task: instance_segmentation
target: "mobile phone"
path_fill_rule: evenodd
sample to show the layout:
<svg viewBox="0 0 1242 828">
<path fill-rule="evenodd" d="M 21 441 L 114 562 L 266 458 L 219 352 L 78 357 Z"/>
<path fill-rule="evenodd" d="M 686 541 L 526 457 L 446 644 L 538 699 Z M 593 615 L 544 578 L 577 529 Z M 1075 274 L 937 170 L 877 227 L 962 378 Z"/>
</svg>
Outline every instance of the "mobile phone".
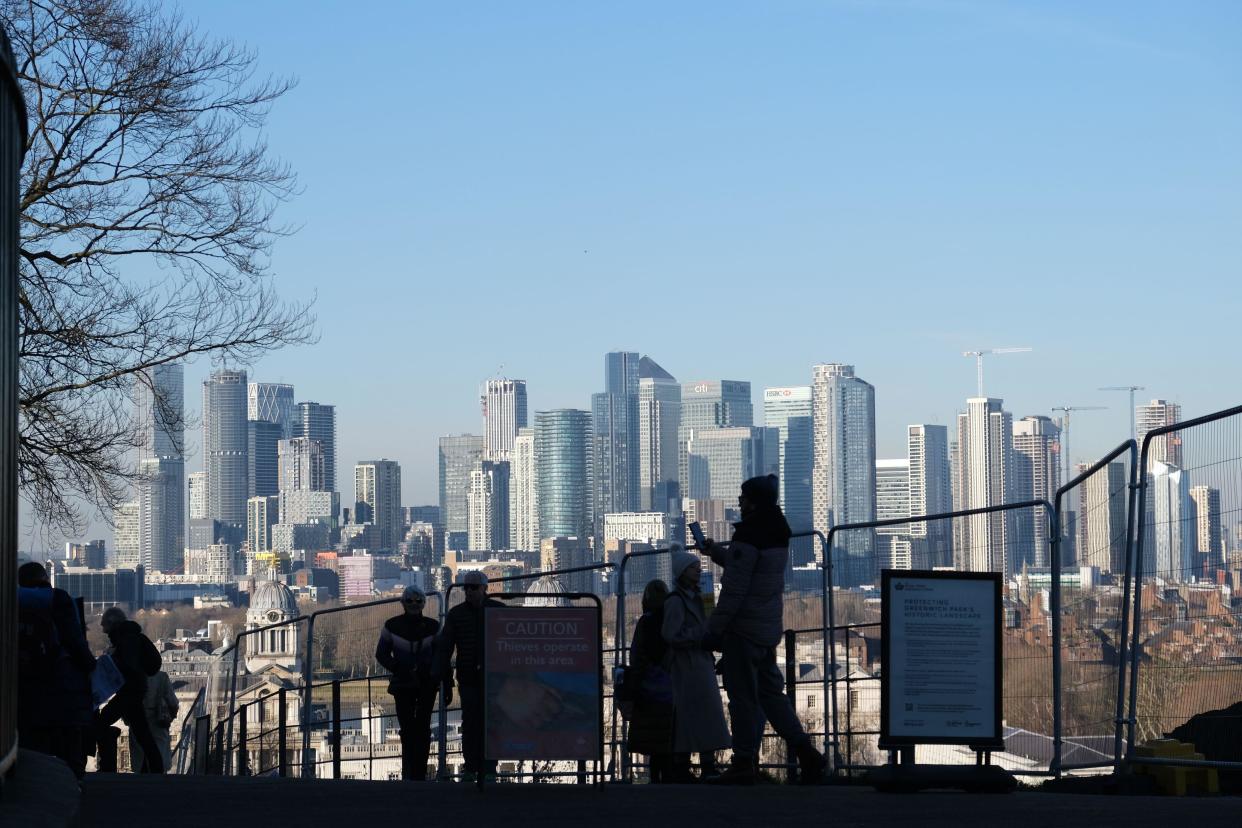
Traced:
<svg viewBox="0 0 1242 828">
<path fill-rule="evenodd" d="M 689 523 L 688 528 L 695 542 L 695 544 L 699 549 L 703 549 L 706 544 L 706 539 L 703 533 L 699 521 Z"/>
</svg>

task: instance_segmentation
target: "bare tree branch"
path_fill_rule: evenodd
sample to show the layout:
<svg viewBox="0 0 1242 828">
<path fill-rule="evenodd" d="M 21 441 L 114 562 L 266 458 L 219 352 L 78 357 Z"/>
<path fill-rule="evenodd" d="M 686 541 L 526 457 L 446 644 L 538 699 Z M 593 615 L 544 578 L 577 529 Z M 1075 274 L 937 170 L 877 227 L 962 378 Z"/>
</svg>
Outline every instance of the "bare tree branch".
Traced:
<svg viewBox="0 0 1242 828">
<path fill-rule="evenodd" d="M 155 3 L 136 0 L 0 0 L 0 22 L 11 32 L 21 83 L 32 117 L 21 184 L 22 244 L 20 252 L 19 329 L 21 431 L 19 474 L 23 495 L 43 520 L 68 533 L 81 525 L 80 502 L 108 513 L 123 499 L 136 472 L 132 460 L 137 438 L 129 393 L 156 366 L 206 355 L 219 362 L 249 363 L 275 348 L 314 341 L 313 296 L 287 302 L 278 298 L 267 261 L 273 241 L 291 231 L 273 221 L 277 206 L 297 192 L 296 178 L 286 166 L 272 159 L 259 132 L 273 103 L 293 87 L 288 79 L 255 79 L 255 54 L 223 41 L 209 39 Z"/>
</svg>

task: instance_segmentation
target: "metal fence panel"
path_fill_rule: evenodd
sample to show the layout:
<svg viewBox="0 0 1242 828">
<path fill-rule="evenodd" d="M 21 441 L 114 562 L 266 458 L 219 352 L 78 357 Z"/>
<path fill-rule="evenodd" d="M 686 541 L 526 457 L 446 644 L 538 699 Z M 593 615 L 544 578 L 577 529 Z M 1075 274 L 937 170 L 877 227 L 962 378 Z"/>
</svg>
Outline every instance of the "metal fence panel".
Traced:
<svg viewBox="0 0 1242 828">
<path fill-rule="evenodd" d="M 1239 608 L 1235 601 L 1242 565 L 1242 412 L 1242 406 L 1151 430 L 1145 435 L 1140 454 L 1135 564 L 1137 584 L 1133 617 L 1133 644 L 1129 698 L 1132 735 L 1128 753 L 1133 761 L 1134 745 L 1167 734 L 1198 714 L 1225 708 L 1242 698 L 1242 639 Z"/>
<path fill-rule="evenodd" d="M 1018 774 L 1047 774 L 1052 764 L 1054 739 L 1051 579 L 1053 508 L 1047 501 L 1033 500 L 982 509 L 834 527 L 828 534 L 831 566 L 826 569 L 825 604 L 829 613 L 826 656 L 830 721 L 828 739 L 836 768 L 848 772 L 874 767 L 885 761 L 877 743 L 880 729 L 880 607 L 879 574 L 882 569 L 954 569 L 960 571 L 1001 571 L 1005 574 L 1003 643 L 1005 752 L 992 754 L 992 761 Z M 975 752 L 961 746 L 919 746 L 919 760 L 941 764 L 970 764 L 976 762 Z"/>
<path fill-rule="evenodd" d="M 1111 766 L 1120 760 L 1124 738 L 1122 718 L 1130 604 L 1132 596 L 1133 514 L 1137 452 L 1135 441 L 1127 441 L 1093 465 L 1080 467 L 1077 475 L 1057 492 L 1055 505 L 1059 532 L 1059 556 L 1054 558 L 1053 604 L 1054 608 L 1054 686 L 1057 739 L 1053 770 Z"/>
</svg>

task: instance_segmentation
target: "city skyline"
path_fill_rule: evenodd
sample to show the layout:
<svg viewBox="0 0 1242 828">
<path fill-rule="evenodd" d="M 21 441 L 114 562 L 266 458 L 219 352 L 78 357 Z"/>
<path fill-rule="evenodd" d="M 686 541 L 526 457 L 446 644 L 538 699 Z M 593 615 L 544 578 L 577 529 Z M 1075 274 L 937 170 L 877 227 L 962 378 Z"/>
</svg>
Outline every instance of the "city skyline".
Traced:
<svg viewBox="0 0 1242 828">
<path fill-rule="evenodd" d="M 385 455 L 403 464 L 406 503 L 435 503 L 435 441 L 443 434 L 477 430 L 477 389 L 499 366 L 529 382 L 531 411 L 589 407 L 601 354 L 622 349 L 649 354 L 677 378 L 734 377 L 750 381 L 757 411 L 762 388 L 805 385 L 813 363 L 852 363 L 876 388 L 877 453 L 898 457 L 908 423 L 952 424 L 974 387 L 974 364 L 961 351 L 1020 344 L 1036 350 L 990 361 L 986 389 L 1018 417 L 1051 413 L 1053 405 L 1109 405 L 1074 420 L 1074 461 L 1097 458 L 1127 436 L 1130 413 L 1121 398 L 1095 389 L 1121 383 L 1144 385 L 1148 396 L 1180 403 L 1186 417 L 1231 406 L 1230 317 L 1238 259 L 1234 242 L 1242 170 L 1231 150 L 1242 138 L 1237 75 L 1242 60 L 1228 35 L 1242 23 L 1236 4 L 1210 3 L 1134 16 L 1121 5 L 1042 4 L 1019 12 L 1006 3 L 828 3 L 779 9 L 686 7 L 657 32 L 644 23 L 653 9 L 493 8 L 483 27 L 469 11 L 452 7 L 393 7 L 345 17 L 317 7 L 291 18 L 281 9 L 226 1 L 182 8 L 204 31 L 254 47 L 260 72 L 298 76 L 299 86 L 274 106 L 264 135 L 273 153 L 299 172 L 305 193 L 278 210 L 277 219 L 302 230 L 276 242 L 271 262 L 283 296 L 318 297 L 319 344 L 272 354 L 246 369 L 253 379 L 297 385 L 299 397 L 339 404 L 338 478 L 360 460 Z M 381 87 L 357 89 L 331 64 L 306 63 L 304 44 L 322 42 L 327 31 L 338 59 L 374 77 L 403 77 L 393 129 L 367 136 L 374 157 L 404 159 L 387 167 L 382 187 L 342 166 L 353 137 L 317 128 L 323 100 L 351 98 L 360 112 L 393 110 Z M 1128 337 L 1122 351 L 1104 325 L 1144 294 L 1168 296 L 1169 274 L 1177 274 L 1175 299 L 1197 316 L 1174 337 Z M 679 337 L 600 324 L 605 310 L 635 312 L 645 304 L 673 309 Z M 715 329 L 765 319 L 779 336 L 691 336 L 695 324 Z M 404 357 L 401 382 L 356 355 L 361 340 L 372 351 Z M 186 366 L 186 389 L 194 389 L 214 366 L 205 361 Z M 462 321 L 479 330 L 521 330 L 521 335 L 461 338 Z M 201 467 L 201 441 L 190 427 L 186 471 Z M 26 509 L 21 545 L 46 545 Z M 409 308 L 430 308 L 410 339 Z M 565 46 L 553 55 L 532 47 L 549 36 Z M 556 324 L 515 326 L 553 313 Z M 552 124 L 568 125 L 563 140 L 550 140 Z M 97 520 L 82 535 L 106 532 Z"/>
</svg>

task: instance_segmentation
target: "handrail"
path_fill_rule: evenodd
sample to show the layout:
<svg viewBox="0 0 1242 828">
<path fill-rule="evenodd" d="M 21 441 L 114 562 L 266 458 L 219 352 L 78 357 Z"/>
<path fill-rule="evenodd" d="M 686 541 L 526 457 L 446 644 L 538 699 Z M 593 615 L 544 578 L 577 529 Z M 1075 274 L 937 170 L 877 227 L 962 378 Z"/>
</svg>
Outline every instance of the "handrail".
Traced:
<svg viewBox="0 0 1242 828">
<path fill-rule="evenodd" d="M 354 604 L 349 604 L 317 610 L 304 617 L 307 621 L 305 655 L 303 666 L 303 682 L 301 702 L 300 719 L 302 730 L 301 753 L 302 778 L 313 778 L 313 761 L 311 757 L 310 743 L 313 667 L 313 638 L 315 622 L 318 617 L 335 613 L 369 608 L 400 602 L 399 596 Z M 447 597 L 443 597 L 440 603 L 439 617 L 442 625 Z M 439 591 L 424 592 L 425 597 L 440 596 Z"/>
<path fill-rule="evenodd" d="M 190 750 L 193 746 L 193 735 L 197 718 L 205 708 L 206 686 L 199 689 L 184 718 L 176 746 L 172 749 L 173 764 L 178 774 L 186 774 L 186 757 L 190 755 Z"/>
</svg>

